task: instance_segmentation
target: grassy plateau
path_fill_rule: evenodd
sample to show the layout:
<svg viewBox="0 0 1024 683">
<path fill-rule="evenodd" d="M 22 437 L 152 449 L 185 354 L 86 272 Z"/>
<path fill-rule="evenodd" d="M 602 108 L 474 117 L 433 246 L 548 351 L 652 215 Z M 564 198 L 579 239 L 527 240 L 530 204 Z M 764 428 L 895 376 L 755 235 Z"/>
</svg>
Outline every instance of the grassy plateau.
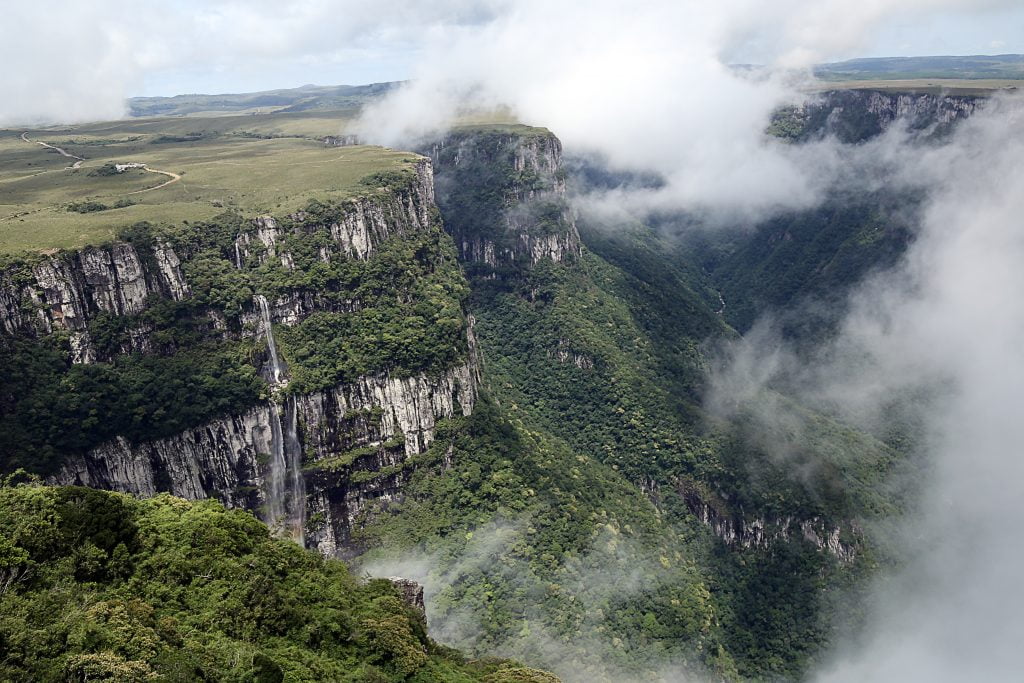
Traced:
<svg viewBox="0 0 1024 683">
<path fill-rule="evenodd" d="M 313 196 L 321 200 L 340 199 L 367 191 L 358 181 L 371 174 L 405 168 L 416 160 L 415 155 L 367 145 L 339 147 L 325 145 L 319 138 L 340 131 L 345 116 L 323 113 L 139 119 L 38 130 L 0 130 L 0 253 L 72 248 L 109 240 L 121 228 L 143 220 L 161 224 L 205 220 L 232 207 L 247 215 L 288 212 L 305 205 Z M 146 168 L 132 168 L 116 173 L 111 164 L 144 163 Z M 70 168 L 77 161 L 39 143 L 55 146 L 82 160 L 78 168 Z"/>
</svg>

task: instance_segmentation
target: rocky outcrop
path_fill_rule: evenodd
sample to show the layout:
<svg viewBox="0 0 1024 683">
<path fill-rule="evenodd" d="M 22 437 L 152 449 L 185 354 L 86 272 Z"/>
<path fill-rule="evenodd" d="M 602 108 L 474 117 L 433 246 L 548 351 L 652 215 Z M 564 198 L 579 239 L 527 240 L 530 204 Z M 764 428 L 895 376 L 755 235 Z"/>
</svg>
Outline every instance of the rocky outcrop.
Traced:
<svg viewBox="0 0 1024 683">
<path fill-rule="evenodd" d="M 519 264 L 535 265 L 541 261 L 566 262 L 580 257 L 582 248 L 573 213 L 566 199 L 561 142 L 547 131 L 533 130 L 506 132 L 468 129 L 454 132 L 423 151 L 433 159 L 438 176 L 438 201 L 446 215 L 446 228 L 452 234 L 464 262 L 496 269 Z M 461 220 L 483 215 L 501 215 L 501 223 L 493 224 Z"/>
<path fill-rule="evenodd" d="M 68 332 L 72 361 L 85 364 L 99 359 L 89 334 L 89 322 L 104 313 L 115 316 L 134 316 L 144 311 L 154 296 L 182 301 L 193 293 L 183 271 L 183 257 L 169 243 L 159 242 L 151 246 L 120 241 L 112 245 L 31 258 L 0 271 L 0 333 L 39 336 L 56 332 Z M 424 230 L 436 219 L 431 161 L 422 158 L 415 164 L 409 181 L 348 201 L 320 216 L 301 211 L 287 216 L 287 228 L 272 216 L 255 217 L 236 237 L 232 257 L 235 268 L 255 267 L 275 257 L 289 270 L 295 269 L 294 259 L 284 245 L 292 238 L 327 229 L 332 241 L 320 248 L 320 258 L 327 263 L 334 257 L 368 259 L 383 240 Z M 273 302 L 275 321 L 291 325 L 318 309 L 349 313 L 359 307 L 358 301 L 329 302 L 311 290 L 286 293 Z M 151 352 L 150 328 L 140 322 L 128 327 L 129 344 L 121 352 Z M 252 333 L 258 313 L 254 308 L 241 314 L 241 334 Z M 230 337 L 223 314 L 210 310 L 210 325 Z"/>
<path fill-rule="evenodd" d="M 388 577 L 388 579 L 398 590 L 404 603 L 425 618 L 426 616 L 424 593 L 424 587 L 415 581 L 401 577 Z"/>
<path fill-rule="evenodd" d="M 288 216 L 289 227 L 283 228 L 273 216 L 261 216 L 253 220 L 254 230 L 242 232 L 235 241 L 236 266 L 241 267 L 244 262 L 260 264 L 277 257 L 288 270 L 294 269 L 294 261 L 290 253 L 281 246 L 283 237 L 288 234 L 301 234 L 326 227 L 330 232 L 332 243 L 320 249 L 320 259 L 326 262 L 336 253 L 349 258 L 368 259 L 379 244 L 391 237 L 406 235 L 425 229 L 434 218 L 435 203 L 432 166 L 429 160 L 423 159 L 414 165 L 415 178 L 405 186 L 348 202 L 341 211 L 334 213 L 326 220 L 322 217 L 302 210 Z"/>
<path fill-rule="evenodd" d="M 562 144 L 556 136 L 549 134 L 520 139 L 513 147 L 513 167 L 516 172 L 527 178 L 537 177 L 540 183 L 525 183 L 521 180 L 510 187 L 519 201 L 540 199 L 551 195 L 562 197 L 565 193 L 565 173 L 562 167 Z"/>
<path fill-rule="evenodd" d="M 365 377 L 329 391 L 294 397 L 297 442 L 302 454 L 307 526 L 305 532 L 306 544 L 332 556 L 340 553 L 355 520 L 371 501 L 400 498 L 405 466 L 427 451 L 434 439 L 437 421 L 471 414 L 477 397 L 478 367 L 474 356 L 466 364 L 435 375 Z M 269 402 L 241 414 L 213 421 L 168 438 L 137 444 L 120 437 L 68 462 L 49 483 L 81 485 L 148 496 L 164 491 L 189 499 L 216 498 L 228 506 L 252 509 L 266 519 L 269 460 L 281 435 L 279 409 Z"/>
<path fill-rule="evenodd" d="M 345 135 L 330 136 L 326 136 L 321 139 L 326 146 L 353 146 L 362 144 L 358 136 L 354 134 L 343 134 Z"/>
<path fill-rule="evenodd" d="M 88 247 L 83 250 L 38 258 L 33 264 L 23 264 L 0 273 L 0 325 L 6 334 L 26 333 L 32 335 L 48 334 L 60 330 L 81 334 L 85 332 L 90 319 L 101 312 L 117 315 L 132 315 L 144 310 L 151 294 L 180 300 L 189 294 L 189 288 L 183 277 L 178 256 L 168 244 L 158 244 L 141 253 L 133 244 L 119 243 L 105 248 Z"/>
<path fill-rule="evenodd" d="M 802 140 L 831 135 L 846 143 L 860 142 L 880 134 L 899 121 L 917 136 L 927 137 L 944 134 L 959 122 L 967 118 L 985 104 L 987 98 L 977 96 L 885 91 L 865 89 L 845 89 L 825 92 L 800 106 L 786 108 L 776 113 L 770 131 L 784 137 Z"/>
<path fill-rule="evenodd" d="M 548 357 L 557 359 L 560 363 L 567 364 L 571 364 L 582 370 L 592 370 L 594 367 L 594 361 L 590 356 L 571 349 L 571 343 L 567 340 L 561 339 L 555 349 L 550 349 L 546 352 Z"/>
<path fill-rule="evenodd" d="M 714 504 L 695 487 L 681 482 L 678 489 L 690 512 L 717 537 L 730 546 L 748 549 L 769 549 L 774 543 L 800 539 L 812 544 L 820 551 L 829 553 L 842 562 L 852 562 L 857 556 L 856 545 L 843 539 L 843 529 L 818 516 L 800 519 L 789 516 L 770 520 L 761 518 L 747 519 L 743 514 L 730 512 L 722 505 Z M 856 529 L 851 526 L 848 533 L 857 534 Z"/>
</svg>

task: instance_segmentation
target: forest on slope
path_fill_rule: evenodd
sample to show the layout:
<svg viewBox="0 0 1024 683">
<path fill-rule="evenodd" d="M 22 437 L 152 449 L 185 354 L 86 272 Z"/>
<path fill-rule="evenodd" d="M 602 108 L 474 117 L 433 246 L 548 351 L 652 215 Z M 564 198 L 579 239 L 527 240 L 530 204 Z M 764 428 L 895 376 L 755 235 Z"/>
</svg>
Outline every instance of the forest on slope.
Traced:
<svg viewBox="0 0 1024 683">
<path fill-rule="evenodd" d="M 557 211 L 508 203 L 508 197 L 531 196 L 515 166 L 521 132 L 494 127 L 456 131 L 434 146 L 441 212 L 461 252 L 472 290 L 468 303 L 485 362 L 485 384 L 494 408 L 473 415 L 470 434 L 456 437 L 452 474 L 416 473 L 405 500 L 368 524 L 369 566 L 419 571 L 436 591 L 437 624 L 458 623 L 448 637 L 472 651 L 500 650 L 545 665 L 574 680 L 666 675 L 667 670 L 712 671 L 722 677 L 799 677 L 830 642 L 836 601 L 846 599 L 878 560 L 859 526 L 867 519 L 893 513 L 900 499 L 882 484 L 901 460 L 893 446 L 805 408 L 789 461 L 777 461 L 755 412 L 721 420 L 704 407 L 709 349 L 736 337 L 718 305 L 715 273 L 702 262 L 710 252 L 648 227 L 579 223 L 583 250 L 566 249 L 538 260 L 524 247 L 540 236 L 573 237 L 578 227 Z M 833 258 L 854 231 L 869 229 L 856 204 L 842 207 L 842 226 L 805 260 Z M 754 296 L 765 290 L 735 282 L 736 302 L 765 308 Z M 530 212 L 563 217 L 555 222 L 520 222 Z M 559 201 L 527 184 L 540 205 Z M 802 271 L 779 276 L 798 287 Z"/>
<path fill-rule="evenodd" d="M 458 653 L 427 638 L 423 617 L 389 580 L 360 581 L 341 563 L 271 536 L 267 528 L 245 511 L 229 511 L 213 501 L 189 502 L 164 495 L 145 500 L 84 488 L 50 488 L 8 476 L 0 492 L 0 676 L 9 682 L 46 680 L 131 682 L 142 681 L 379 681 L 390 680 L 507 683 L 551 683 L 553 677 L 503 660 L 467 661 Z"/>
<path fill-rule="evenodd" d="M 316 200 L 278 213 L 273 234 L 254 216 L 237 210 L 182 224 L 133 225 L 113 240 L 142 252 L 169 247 L 179 254 L 189 293 L 177 298 L 155 291 L 142 312 L 88 310 L 85 333 L 95 356 L 86 364 L 74 358 L 73 333 L 4 334 L 3 467 L 56 473 L 71 455 L 86 460 L 73 476 L 91 476 L 110 460 L 101 446 L 120 436 L 130 453 L 181 433 L 213 432 L 209 419 L 233 422 L 257 405 L 283 406 L 334 387 L 441 377 L 461 363 L 480 364 L 480 396 L 474 405 L 385 433 L 394 405 L 330 406 L 343 419 L 327 426 L 295 417 L 305 505 L 322 494 L 328 501 L 305 518 L 307 539 L 323 527 L 326 513 L 344 527 L 334 548 L 374 575 L 400 573 L 426 582 L 432 636 L 478 657 L 502 653 L 554 671 L 569 681 L 708 674 L 723 679 L 801 678 L 835 638 L 837 603 L 850 600 L 887 556 L 862 529 L 901 510 L 907 493 L 887 483 L 913 464 L 903 433 L 866 433 L 771 387 L 722 413 L 708 407 L 709 374 L 716 355 L 769 310 L 789 311 L 803 299 L 835 298 L 872 270 L 895 263 L 912 239 L 902 211 L 915 197 L 834 196 L 829 204 L 735 232 L 673 234 L 672 221 L 613 225 L 573 213 L 566 191 L 583 180 L 562 166 L 559 140 L 543 128 L 491 125 L 459 129 L 420 151 L 433 157 L 439 214 L 426 201 L 427 222 L 371 241 L 366 254 L 332 252 L 346 217 L 394 197 L 416 203 L 413 175 L 383 171 L 352 182 L 353 199 Z M 218 497 L 267 519 L 268 449 L 281 434 L 249 447 L 255 475 L 225 490 L 204 477 L 199 497 Z M 61 582 L 82 583 L 75 563 L 51 549 L 12 548 L 9 562 L 56 563 L 41 596 Z M 357 636 L 346 666 L 392 679 L 430 675 L 363 650 Z M 833 119 L 785 112 L 781 132 L 797 143 L 836 131 L 815 129 Z M 36 268 L 54 255 L 7 256 L 4 273 L 13 287 L 30 286 Z M 848 107 L 839 133 L 869 136 L 891 122 Z M 806 340 L 827 337 L 835 316 L 809 322 L 799 308 L 787 333 Z M 147 671 L 166 644 L 137 656 L 117 643 L 107 664 Z M 774 433 L 763 423 L 758 407 L 784 404 L 798 422 Z M 199 503 L 214 528 L 245 519 L 252 534 L 266 533 L 252 518 Z M 461 671 L 458 657 L 426 642 L 413 624 L 411 633 L 436 666 Z M 262 646 L 271 674 L 308 656 Z M 286 365 L 287 385 L 269 372 L 271 331 Z M 103 569 L 119 551 L 117 542 L 90 553 L 114 586 L 122 578 Z M 155 489 L 173 490 L 178 473 L 167 467 L 152 478 Z M 18 314 L 34 319 L 49 308 L 20 298 Z M 39 496 L 86 496 L 78 489 L 27 489 Z M 272 324 L 261 325 L 257 317 L 257 296 L 268 299 Z M 139 504 L 114 496 L 124 506 L 179 506 L 164 496 Z M 225 661 L 192 651 L 194 657 L 220 672 Z M 334 654 L 300 666 L 335 667 Z M 158 143 L 189 148 L 207 143 L 185 139 Z M 25 670 L 35 649 L 61 645 L 25 644 Z M 103 640 L 75 656 L 106 652 Z M 433 404 L 415 392 L 403 405 Z M 346 591 L 387 590 L 355 582 Z M 286 574 L 280 590 L 305 580 Z M 127 460 L 154 467 L 155 455 Z M 56 256 L 72 264 L 77 251 Z"/>
</svg>

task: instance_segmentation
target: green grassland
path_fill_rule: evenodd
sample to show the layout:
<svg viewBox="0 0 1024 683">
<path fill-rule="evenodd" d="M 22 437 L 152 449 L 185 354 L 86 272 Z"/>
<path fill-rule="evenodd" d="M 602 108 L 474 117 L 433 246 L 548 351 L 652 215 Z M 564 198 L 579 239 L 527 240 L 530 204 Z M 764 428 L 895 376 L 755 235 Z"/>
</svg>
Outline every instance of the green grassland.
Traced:
<svg viewBox="0 0 1024 683">
<path fill-rule="evenodd" d="M 818 89 L 868 89 L 901 92 L 979 96 L 989 95 L 998 90 L 1015 89 L 1020 86 L 1024 77 L 1024 55 L 972 55 L 968 56 L 940 56 L 855 59 L 836 63 L 816 65 L 813 73 L 819 80 Z"/>
<path fill-rule="evenodd" d="M 28 132 L 30 140 L 47 142 L 85 160 L 79 169 L 68 169 L 70 159 L 21 138 L 21 131 L 0 131 L 0 253 L 77 247 L 108 240 L 121 228 L 143 220 L 160 223 L 206 220 L 232 207 L 248 215 L 274 212 L 277 216 L 305 205 L 312 198 L 323 200 L 341 199 L 368 191 L 359 181 L 374 173 L 406 169 L 417 156 L 374 146 L 330 147 L 314 138 L 340 131 L 342 123 L 336 116 L 287 115 L 241 116 L 131 120 Z M 181 175 L 181 180 L 152 191 L 169 177 L 136 169 L 113 175 L 95 173 L 109 162 L 140 162 L 152 169 Z M 94 202 L 111 207 L 120 200 L 131 206 L 81 213 L 68 209 L 71 203 Z"/>
<path fill-rule="evenodd" d="M 109 122 L 98 122 L 76 126 L 73 132 L 96 135 L 136 134 L 169 135 L 192 135 L 201 133 L 207 136 L 218 134 L 225 135 L 271 137 L 320 137 L 337 134 L 345 131 L 355 115 L 354 111 L 322 110 L 306 112 L 272 112 L 265 110 L 258 114 L 233 111 L 220 111 L 211 109 L 200 115 L 132 118 Z"/>
<path fill-rule="evenodd" d="M 187 94 L 170 97 L 141 97 L 131 98 L 128 103 L 131 117 L 155 116 L 190 116 L 207 114 L 211 112 L 266 113 L 273 111 L 301 112 L 315 110 L 357 110 L 367 102 L 384 94 L 397 87 L 399 83 L 376 83 L 359 86 L 340 85 L 334 86 L 321 86 L 309 85 L 293 88 L 234 94 Z"/>
<path fill-rule="evenodd" d="M 868 79 L 891 80 L 922 79 L 1008 79 L 1019 80 L 1024 78 L 1024 55 L 1007 54 L 1003 55 L 978 55 L 860 58 L 841 62 L 817 65 L 814 69 L 815 75 L 825 80 L 838 81 Z"/>
<path fill-rule="evenodd" d="M 838 81 L 828 80 L 819 81 L 815 86 L 815 90 L 864 89 L 903 92 L 973 96 L 986 96 L 1000 90 L 1014 90 L 1021 86 L 1022 81 L 1010 79 L 966 79 L 944 78 L 914 78 L 892 79 L 878 78 L 880 79 L 859 79 Z"/>
</svg>

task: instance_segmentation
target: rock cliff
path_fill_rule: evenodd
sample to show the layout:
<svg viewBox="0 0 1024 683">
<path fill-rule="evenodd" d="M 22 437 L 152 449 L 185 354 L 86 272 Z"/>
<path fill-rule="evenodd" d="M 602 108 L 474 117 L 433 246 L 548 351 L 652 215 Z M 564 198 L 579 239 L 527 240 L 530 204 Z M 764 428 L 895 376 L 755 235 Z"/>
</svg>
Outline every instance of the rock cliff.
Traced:
<svg viewBox="0 0 1024 683">
<path fill-rule="evenodd" d="M 190 254 L 164 240 L 152 244 L 121 241 L 110 245 L 29 258 L 0 271 L 0 332 L 38 337 L 60 331 L 69 333 L 74 362 L 87 363 L 100 359 L 89 335 L 88 323 L 102 313 L 125 317 L 143 312 L 153 298 L 187 299 L 192 292 L 182 269 Z M 414 166 L 414 177 L 401 187 L 380 189 L 376 193 L 346 202 L 341 210 L 319 215 L 302 210 L 286 216 L 287 228 L 271 215 L 252 218 L 234 240 L 232 259 L 236 268 L 257 267 L 274 258 L 279 259 L 284 267 L 294 271 L 294 258 L 287 245 L 289 237 L 295 239 L 327 227 L 332 241 L 319 247 L 319 257 L 324 263 L 337 256 L 367 260 L 382 241 L 424 230 L 436 217 L 432 166 L 425 158 Z M 279 317 L 292 322 L 328 305 L 314 291 L 292 292 L 274 303 Z M 152 330 L 141 324 L 130 330 L 132 344 L 122 352 L 150 352 L 148 335 Z M 253 306 L 242 316 L 242 323 L 254 320 L 258 314 Z M 223 322 L 215 310 L 208 313 L 215 328 Z M 353 302 L 343 310 L 352 310 L 357 304 Z"/>
<path fill-rule="evenodd" d="M 286 248 L 281 248 L 282 237 L 288 234 L 301 234 L 327 225 L 333 242 L 320 248 L 320 258 L 326 263 L 334 253 L 366 260 L 378 245 L 390 237 L 406 235 L 424 229 L 429 225 L 436 210 L 434 192 L 433 170 L 430 162 L 424 159 L 415 165 L 416 178 L 407 187 L 351 202 L 344 213 L 326 219 L 308 211 L 299 211 L 288 216 L 289 228 L 284 228 L 271 216 L 261 216 L 253 220 L 253 230 L 241 233 L 235 241 L 235 254 L 238 267 L 251 260 L 261 264 L 272 258 L 279 258 L 285 268 L 294 269 L 294 259 Z"/>
<path fill-rule="evenodd" d="M 914 134 L 926 137 L 945 134 L 956 124 L 970 116 L 985 103 L 987 98 L 975 96 L 922 93 L 905 93 L 864 89 L 830 90 L 797 107 L 784 108 L 776 114 L 770 131 L 783 137 L 804 140 L 832 134 L 845 143 L 860 142 L 880 134 L 897 122 L 903 123 Z"/>
<path fill-rule="evenodd" d="M 190 293 L 182 273 L 180 258 L 168 244 L 158 243 L 145 253 L 130 243 L 118 243 L 106 248 L 91 247 L 81 250 L 38 259 L 33 263 L 21 263 L 0 273 L 0 324 L 5 334 L 45 335 L 60 330 L 69 331 L 75 362 L 95 361 L 95 353 L 90 344 L 87 326 L 90 319 L 103 312 L 115 315 L 137 314 L 146 308 L 148 298 L 152 295 L 180 300 Z"/>
<path fill-rule="evenodd" d="M 400 498 L 402 482 L 434 440 L 436 424 L 441 420 L 471 414 L 476 399 L 478 382 L 476 361 L 472 358 L 463 365 L 434 376 L 360 378 L 358 382 L 294 398 L 297 446 L 300 450 L 305 498 L 301 517 L 308 520 L 303 530 L 282 529 L 296 538 L 301 531 L 307 545 L 329 555 L 340 554 L 358 515 L 370 500 Z M 55 484 L 87 486 L 148 496 L 164 491 L 188 499 L 216 498 L 228 506 L 252 509 L 269 522 L 271 457 L 282 437 L 279 408 L 270 401 L 241 414 L 215 420 L 168 438 L 135 444 L 121 437 L 70 460 L 49 482 Z"/>
<path fill-rule="evenodd" d="M 800 539 L 814 545 L 819 551 L 828 553 L 842 562 L 851 562 L 857 557 L 857 545 L 845 536 L 855 536 L 860 532 L 852 525 L 846 530 L 819 516 L 813 516 L 801 519 L 791 516 L 775 519 L 756 518 L 748 520 L 742 512 L 729 510 L 727 506 L 713 503 L 708 496 L 702 493 L 695 487 L 680 481 L 678 491 L 691 513 L 726 545 L 746 549 L 768 549 L 777 542 Z"/>
<path fill-rule="evenodd" d="M 562 147 L 557 137 L 545 131 L 530 130 L 529 134 L 513 131 L 468 129 L 453 132 L 422 151 L 433 158 L 438 175 L 438 201 L 446 217 L 446 229 L 452 234 L 463 261 L 493 270 L 518 264 L 534 265 L 543 260 L 558 262 L 574 260 L 581 255 L 581 242 L 572 211 L 565 197 L 565 172 L 562 167 Z"/>
<path fill-rule="evenodd" d="M 244 410 L 216 417 L 168 436 L 131 440 L 123 434 L 68 456 L 49 478 L 50 483 L 83 485 L 147 496 L 166 491 L 188 499 L 216 498 L 229 506 L 251 509 L 282 534 L 330 555 L 343 554 L 352 529 L 370 501 L 398 499 L 410 471 L 426 462 L 444 468 L 451 457 L 443 445 L 431 450 L 438 422 L 471 414 L 477 397 L 480 370 L 470 317 L 464 327 L 466 353 L 458 360 L 428 371 L 395 370 L 357 377 L 323 390 L 298 392 L 289 389 L 290 376 L 274 338 L 273 326 L 295 327 L 314 313 L 346 314 L 361 310 L 362 303 L 339 283 L 328 293 L 304 284 L 304 274 L 291 280 L 280 275 L 305 268 L 372 260 L 383 244 L 440 232 L 430 160 L 421 158 L 406 175 L 371 176 L 364 196 L 331 205 L 315 204 L 287 216 L 242 218 L 225 240 L 215 235 L 190 240 L 170 232 L 167 239 L 131 238 L 107 246 L 15 259 L 0 272 L 0 338 L 38 340 L 53 334 L 68 340 L 71 364 L 116 363 L 119 356 L 174 355 L 178 347 L 157 347 L 149 338 L 162 330 L 141 315 L 162 300 L 187 303 L 188 329 L 205 335 L 191 347 L 198 354 L 204 344 L 262 337 L 266 344 L 263 399 Z M 237 272 L 242 292 L 269 286 L 263 280 L 276 277 L 271 298 L 257 293 L 228 316 L 200 278 L 212 272 L 224 284 Z M 90 338 L 91 325 L 102 317 L 128 326 L 127 341 L 118 349 L 100 351 Z M 248 363 L 262 364 L 259 345 L 247 344 Z"/>
</svg>

